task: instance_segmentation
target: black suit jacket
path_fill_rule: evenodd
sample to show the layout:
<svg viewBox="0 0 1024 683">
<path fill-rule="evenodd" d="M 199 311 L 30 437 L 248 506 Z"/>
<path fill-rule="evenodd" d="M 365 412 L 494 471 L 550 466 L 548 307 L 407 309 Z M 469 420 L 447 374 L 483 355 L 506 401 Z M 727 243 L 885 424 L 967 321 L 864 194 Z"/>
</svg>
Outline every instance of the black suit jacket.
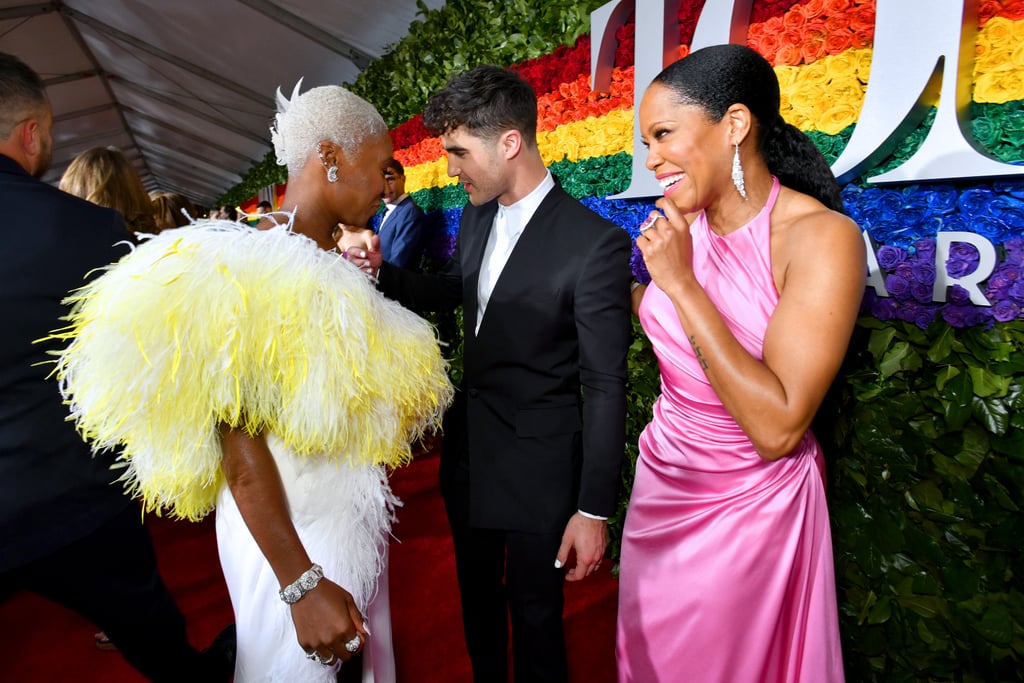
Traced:
<svg viewBox="0 0 1024 683">
<path fill-rule="evenodd" d="M 467 467 L 470 484 L 470 524 L 477 527 L 539 532 L 559 532 L 576 509 L 609 517 L 615 510 L 625 438 L 626 351 L 630 340 L 630 240 L 623 230 L 589 210 L 556 186 L 546 197 L 524 229 L 495 287 L 476 335 L 478 275 L 498 202 L 464 209 L 454 255 L 439 276 L 420 275 L 384 265 L 379 277 L 382 292 L 420 311 L 464 305 L 464 382 L 445 418 L 441 484 Z"/>
<path fill-rule="evenodd" d="M 71 290 L 82 285 L 88 272 L 117 260 L 128 248 L 114 243 L 130 239 L 119 214 L 72 196 L 29 176 L 16 162 L 0 154 L 0 204 L 3 208 L 4 257 L 0 259 L 0 320 L 4 326 L 0 339 L 0 572 L 39 558 L 93 531 L 131 502 L 113 480 L 116 475 L 110 471 L 111 455 L 94 457 L 69 421 L 55 380 L 47 378 L 54 358 L 46 353 L 56 345 L 32 343 L 64 324 L 59 319 L 68 312 L 61 302 Z"/>
</svg>

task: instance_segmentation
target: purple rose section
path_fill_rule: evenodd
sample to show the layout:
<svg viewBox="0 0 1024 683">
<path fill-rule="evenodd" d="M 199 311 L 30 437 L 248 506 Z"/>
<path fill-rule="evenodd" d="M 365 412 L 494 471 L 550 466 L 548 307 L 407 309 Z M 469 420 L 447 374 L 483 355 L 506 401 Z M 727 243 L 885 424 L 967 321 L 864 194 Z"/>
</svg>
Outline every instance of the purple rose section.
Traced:
<svg viewBox="0 0 1024 683">
<path fill-rule="evenodd" d="M 869 287 L 862 305 L 862 312 L 882 320 L 904 320 L 924 328 L 933 322 L 942 322 L 957 328 L 1011 321 L 1024 317 L 1024 182 L 1013 178 L 961 188 L 947 184 L 913 185 L 896 187 L 847 185 L 842 192 L 846 211 L 871 238 L 879 271 L 875 282 L 883 282 L 887 297 Z M 985 238 L 996 248 L 997 263 L 991 274 L 977 286 L 991 305 L 985 306 L 974 303 L 968 290 L 955 281 L 971 277 L 979 268 L 980 254 L 973 244 L 954 241 L 949 247 L 948 257 L 943 264 L 936 261 L 936 235 L 940 232 L 970 232 Z M 940 267 L 953 284 L 945 289 L 945 301 L 933 301 L 936 272 Z"/>
<path fill-rule="evenodd" d="M 935 322 L 962 328 L 1024 318 L 1024 181 L 1013 179 L 960 188 L 947 184 L 923 184 L 896 187 L 848 184 L 842 192 L 846 211 L 870 236 L 887 297 L 869 287 L 862 304 L 862 313 L 884 320 L 902 320 L 924 328 Z M 979 266 L 980 256 L 977 247 L 965 242 L 952 242 L 945 263 L 936 263 L 936 235 L 940 232 L 969 232 L 982 236 L 996 247 L 998 263 L 990 276 L 977 285 L 992 306 L 975 305 L 969 291 L 955 281 L 972 276 Z M 637 237 L 639 224 L 654 207 L 653 200 L 627 200 L 584 198 L 583 203 Z M 634 247 L 630 262 L 635 278 L 645 283 L 650 281 L 641 253 Z M 945 301 L 935 301 L 935 283 L 939 267 L 953 283 L 945 292 Z"/>
<path fill-rule="evenodd" d="M 935 239 L 920 239 L 908 247 L 883 245 L 874 251 L 887 297 L 869 287 L 862 305 L 862 312 L 883 320 L 902 320 L 916 324 L 923 329 L 933 322 L 940 320 L 953 327 L 965 327 L 1011 321 L 1024 316 L 1024 239 L 1012 238 L 997 249 L 1001 260 L 988 278 L 980 284 L 980 290 L 992 306 L 981 306 L 972 302 L 970 290 L 955 282 L 974 273 L 979 264 L 979 254 L 976 246 L 962 242 L 952 242 L 944 267 L 953 284 L 946 288 L 944 302 L 933 301 L 936 276 Z"/>
</svg>

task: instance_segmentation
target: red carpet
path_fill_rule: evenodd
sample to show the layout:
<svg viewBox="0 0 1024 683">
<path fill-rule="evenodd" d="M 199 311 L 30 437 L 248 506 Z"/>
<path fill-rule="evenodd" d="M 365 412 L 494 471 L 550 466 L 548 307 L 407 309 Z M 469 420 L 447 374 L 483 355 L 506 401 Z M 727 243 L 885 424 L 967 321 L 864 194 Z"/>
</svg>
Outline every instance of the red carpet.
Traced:
<svg viewBox="0 0 1024 683">
<path fill-rule="evenodd" d="M 392 488 L 405 504 L 398 512 L 390 558 L 390 588 L 399 683 L 468 683 L 472 680 L 463 638 L 451 543 L 437 484 L 438 454 L 426 454 L 392 476 Z M 71 679 L 83 683 L 138 683 L 144 680 L 115 653 L 98 651 L 93 645 L 94 626 L 77 615 L 32 594 L 19 593 L 0 606 L 0 680 L 33 683 L 62 683 Z M 198 524 L 153 518 L 149 519 L 163 576 L 187 618 L 191 641 L 198 647 L 206 646 L 233 617 L 218 562 L 212 518 Z M 606 561 L 600 572 L 581 582 L 567 584 L 566 633 L 572 683 L 611 683 L 615 680 L 614 641 L 616 582 Z"/>
</svg>

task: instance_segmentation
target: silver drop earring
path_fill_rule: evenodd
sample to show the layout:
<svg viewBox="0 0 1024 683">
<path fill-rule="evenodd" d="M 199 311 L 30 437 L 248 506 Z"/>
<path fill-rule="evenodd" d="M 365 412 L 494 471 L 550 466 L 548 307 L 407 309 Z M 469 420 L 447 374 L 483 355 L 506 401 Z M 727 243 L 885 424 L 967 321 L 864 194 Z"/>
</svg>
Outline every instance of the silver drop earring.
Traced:
<svg viewBox="0 0 1024 683">
<path fill-rule="evenodd" d="M 336 165 L 332 165 L 328 167 L 328 163 L 325 158 L 321 143 L 317 143 L 316 150 L 318 155 L 322 163 L 327 169 L 327 179 L 329 183 L 336 183 L 338 179 L 338 169 Z"/>
<path fill-rule="evenodd" d="M 746 201 L 747 195 L 745 189 L 743 168 L 742 169 L 738 147 L 738 144 L 735 144 L 731 175 L 733 183 L 741 196 Z"/>
</svg>

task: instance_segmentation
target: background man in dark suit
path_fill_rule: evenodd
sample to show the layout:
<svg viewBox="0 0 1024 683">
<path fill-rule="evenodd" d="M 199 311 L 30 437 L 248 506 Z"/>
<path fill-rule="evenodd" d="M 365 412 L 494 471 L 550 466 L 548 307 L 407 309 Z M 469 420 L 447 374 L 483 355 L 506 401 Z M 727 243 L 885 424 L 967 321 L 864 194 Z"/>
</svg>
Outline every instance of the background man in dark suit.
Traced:
<svg viewBox="0 0 1024 683">
<path fill-rule="evenodd" d="M 515 681 L 566 681 L 568 677 L 562 632 L 563 580 L 581 580 L 598 566 L 606 548 L 606 518 L 614 512 L 624 443 L 626 355 L 629 338 L 629 239 L 625 232 L 582 206 L 555 184 L 538 151 L 536 139 L 537 103 L 533 89 L 514 72 L 484 65 L 457 76 L 428 102 L 424 115 L 426 125 L 440 133 L 447 153 L 449 176 L 458 176 L 469 197 L 453 257 L 437 277 L 422 276 L 381 263 L 379 251 L 351 248 L 348 258 L 378 274 L 381 291 L 420 311 L 464 305 L 464 375 L 460 393 L 445 418 L 441 482 L 454 542 L 466 637 L 476 683 L 507 681 L 507 619 L 511 612 Z"/>
<path fill-rule="evenodd" d="M 400 162 L 391 158 L 384 173 L 385 187 L 383 198 L 385 210 L 375 218 L 375 229 L 380 239 L 380 250 L 385 261 L 393 265 L 412 270 L 419 270 L 426 240 L 426 219 L 421 209 L 405 191 L 405 179 L 404 168 Z"/>
<path fill-rule="evenodd" d="M 61 302 L 71 290 L 81 286 L 87 274 L 120 258 L 129 237 L 120 214 L 84 201 L 39 181 L 50 161 L 52 114 L 39 77 L 17 58 L 0 52 L 0 205 L 4 210 L 3 231 L 8 248 L 0 262 L 0 320 L 5 321 L 0 348 L 0 600 L 23 586 L 83 614 L 106 632 L 128 662 L 153 681 L 227 681 L 233 672 L 233 648 L 223 640 L 202 655 L 188 644 L 183 617 L 158 574 L 150 538 L 141 521 L 140 511 L 114 482 L 112 454 L 92 455 L 69 421 L 56 382 L 47 378 L 53 345 L 33 343 L 61 325 L 61 316 L 67 312 Z"/>
</svg>

